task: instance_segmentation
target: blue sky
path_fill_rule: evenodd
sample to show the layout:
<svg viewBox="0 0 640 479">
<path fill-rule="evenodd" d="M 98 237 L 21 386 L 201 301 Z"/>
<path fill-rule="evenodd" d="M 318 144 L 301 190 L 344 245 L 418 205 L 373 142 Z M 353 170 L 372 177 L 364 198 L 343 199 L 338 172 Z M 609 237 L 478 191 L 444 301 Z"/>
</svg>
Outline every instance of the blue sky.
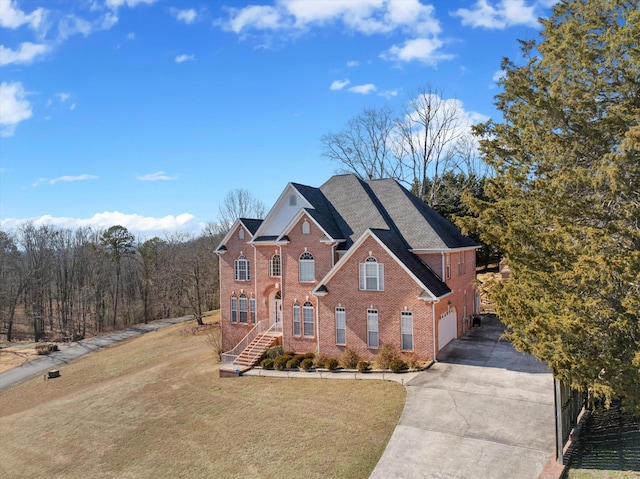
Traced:
<svg viewBox="0 0 640 479">
<path fill-rule="evenodd" d="M 364 108 L 388 105 L 399 112 L 421 85 L 430 85 L 446 98 L 458 98 L 471 123 L 498 115 L 493 106 L 502 58 L 520 59 L 518 39 L 536 39 L 540 30 L 536 18 L 549 15 L 553 0 L 273 0 L 269 1 L 129 0 L 0 0 L 0 226 L 10 230 L 26 219 L 71 228 L 87 225 L 106 228 L 117 223 L 142 236 L 182 231 L 197 233 L 204 222 L 216 220 L 221 199 L 234 188 L 245 188 L 270 208 L 289 181 L 320 187 L 338 168 L 321 156 L 320 136 L 340 129 Z"/>
</svg>

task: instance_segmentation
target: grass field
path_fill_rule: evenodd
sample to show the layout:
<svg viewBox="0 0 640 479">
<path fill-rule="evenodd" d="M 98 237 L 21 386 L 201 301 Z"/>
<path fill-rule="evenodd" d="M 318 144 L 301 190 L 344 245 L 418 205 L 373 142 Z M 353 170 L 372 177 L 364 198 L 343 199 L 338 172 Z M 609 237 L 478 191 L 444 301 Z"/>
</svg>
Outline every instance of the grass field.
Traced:
<svg viewBox="0 0 640 479">
<path fill-rule="evenodd" d="M 39 376 L 0 393 L 0 475 L 3 479 L 44 477 L 67 478 L 165 478 L 269 478 L 273 477 L 338 478 L 367 478 L 374 468 L 399 419 L 405 400 L 405 389 L 395 382 L 257 378 L 248 377 L 220 379 L 206 332 L 194 333 L 191 323 L 162 329 L 87 356 L 60 368 L 61 378 L 45 381 Z"/>
</svg>

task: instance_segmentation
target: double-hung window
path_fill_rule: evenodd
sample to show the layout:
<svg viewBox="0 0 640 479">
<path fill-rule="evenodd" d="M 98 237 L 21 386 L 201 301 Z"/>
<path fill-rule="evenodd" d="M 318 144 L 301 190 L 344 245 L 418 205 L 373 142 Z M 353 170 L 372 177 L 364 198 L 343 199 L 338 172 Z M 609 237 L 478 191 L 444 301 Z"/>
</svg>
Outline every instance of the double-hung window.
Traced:
<svg viewBox="0 0 640 479">
<path fill-rule="evenodd" d="M 413 350 L 413 319 L 412 312 L 402 311 L 401 313 L 401 317 L 402 351 L 408 351 Z"/>
<path fill-rule="evenodd" d="M 374 309 L 368 309 L 367 312 L 367 343 L 369 348 L 378 348 L 379 346 L 378 314 L 378 311 Z"/>
<path fill-rule="evenodd" d="M 337 307 L 335 310 L 336 334 L 336 344 L 342 345 L 346 345 L 346 312 L 344 307 Z"/>
<path fill-rule="evenodd" d="M 311 302 L 306 301 L 303 305 L 303 335 L 306 337 L 314 337 L 314 308 Z"/>
<path fill-rule="evenodd" d="M 245 257 L 242 253 L 235 262 L 234 267 L 235 265 L 235 281 L 250 281 L 249 261 Z"/>
<path fill-rule="evenodd" d="M 239 322 L 242 323 L 247 323 L 248 317 L 248 306 L 247 297 L 244 293 L 239 296 Z"/>
<path fill-rule="evenodd" d="M 237 299 L 235 295 L 231 296 L 231 320 L 232 324 L 237 322 Z"/>
<path fill-rule="evenodd" d="M 255 323 L 256 321 L 256 301 L 255 297 L 252 296 L 250 299 L 250 319 L 251 323 Z"/>
<path fill-rule="evenodd" d="M 271 277 L 280 277 L 281 275 L 281 258 L 279 254 L 274 254 L 272 258 L 269 263 L 269 273 Z"/>
<path fill-rule="evenodd" d="M 296 336 L 300 336 L 301 326 L 301 317 L 300 306 L 297 302 L 293 306 L 293 335 Z"/>
<path fill-rule="evenodd" d="M 376 258 L 369 256 L 364 263 L 360 263 L 359 268 L 360 271 L 359 290 L 380 291 L 384 291 L 384 264 L 377 262 Z"/>
<path fill-rule="evenodd" d="M 312 254 L 308 252 L 304 252 L 299 259 L 299 282 L 307 282 L 314 281 L 315 277 L 315 265 L 314 258 Z"/>
</svg>

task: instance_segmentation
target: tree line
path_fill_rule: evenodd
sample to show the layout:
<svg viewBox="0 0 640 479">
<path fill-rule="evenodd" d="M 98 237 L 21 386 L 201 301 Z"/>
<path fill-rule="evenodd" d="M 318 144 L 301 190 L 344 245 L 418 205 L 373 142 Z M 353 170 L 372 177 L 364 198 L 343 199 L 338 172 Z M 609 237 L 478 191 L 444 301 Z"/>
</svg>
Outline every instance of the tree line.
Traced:
<svg viewBox="0 0 640 479">
<path fill-rule="evenodd" d="M 105 229 L 86 227 L 67 229 L 27 222 L 14 231 L 0 231 L 0 330 L 8 341 L 30 337 L 35 341 L 77 339 L 151 320 L 190 314 L 201 324 L 204 312 L 218 308 L 218 259 L 214 251 L 222 236 L 208 228 L 198 236 L 181 233 L 139 241 L 124 227 L 118 225 Z"/>
</svg>

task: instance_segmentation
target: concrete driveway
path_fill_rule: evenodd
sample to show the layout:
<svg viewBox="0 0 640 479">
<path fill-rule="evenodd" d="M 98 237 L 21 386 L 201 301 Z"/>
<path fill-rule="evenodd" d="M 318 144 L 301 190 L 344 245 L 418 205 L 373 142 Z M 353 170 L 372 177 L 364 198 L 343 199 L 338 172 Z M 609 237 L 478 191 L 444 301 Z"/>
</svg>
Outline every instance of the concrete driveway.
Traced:
<svg viewBox="0 0 640 479">
<path fill-rule="evenodd" d="M 518 479 L 537 479 L 555 448 L 553 378 L 545 365 L 536 361 L 533 357 L 519 353 L 508 342 L 498 340 L 505 327 L 494 317 L 483 318 L 482 327 L 474 327 L 461 338 L 453 341 L 443 349 L 439 362 L 407 383 L 407 399 L 402 416 L 379 462 L 369 478 L 376 479 L 403 478 L 447 478 L 470 479 L 475 478 Z"/>
</svg>

